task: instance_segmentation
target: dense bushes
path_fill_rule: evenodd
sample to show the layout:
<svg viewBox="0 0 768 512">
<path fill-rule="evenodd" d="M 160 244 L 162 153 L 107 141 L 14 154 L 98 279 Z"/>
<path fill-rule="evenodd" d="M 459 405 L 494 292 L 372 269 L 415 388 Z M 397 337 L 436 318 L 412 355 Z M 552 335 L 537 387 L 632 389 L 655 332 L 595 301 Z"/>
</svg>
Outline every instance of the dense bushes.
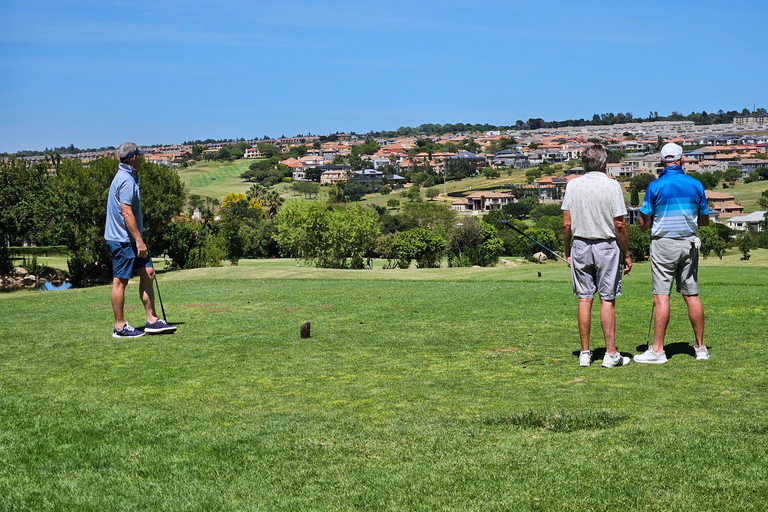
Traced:
<svg viewBox="0 0 768 512">
<path fill-rule="evenodd" d="M 274 236 L 284 255 L 304 260 L 320 267 L 335 268 L 363 268 L 366 258 L 372 256 L 375 243 L 380 231 L 378 226 L 376 213 L 372 210 L 356 204 L 340 204 L 330 205 L 319 202 L 289 201 L 280 211 L 276 219 L 276 231 Z"/>
</svg>

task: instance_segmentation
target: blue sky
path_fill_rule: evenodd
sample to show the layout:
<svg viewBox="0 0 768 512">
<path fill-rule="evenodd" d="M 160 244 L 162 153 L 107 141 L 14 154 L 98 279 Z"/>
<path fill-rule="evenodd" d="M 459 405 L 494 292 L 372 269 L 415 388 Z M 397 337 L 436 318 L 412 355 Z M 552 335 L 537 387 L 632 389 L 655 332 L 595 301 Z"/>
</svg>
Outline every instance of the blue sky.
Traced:
<svg viewBox="0 0 768 512">
<path fill-rule="evenodd" d="M 59 146 L 102 147 L 131 140 L 141 144 L 176 143 L 191 139 L 252 137 L 393 129 L 425 123 L 486 123 L 504 125 L 534 117 L 554 120 L 591 117 L 594 113 L 629 112 L 645 118 L 652 109 L 662 114 L 768 107 L 768 68 L 766 64 L 768 3 L 760 1 L 604 1 L 582 2 L 560 1 L 393 1 L 387 2 L 341 1 L 54 1 L 2 0 L 0 8 L 0 153 Z"/>
</svg>

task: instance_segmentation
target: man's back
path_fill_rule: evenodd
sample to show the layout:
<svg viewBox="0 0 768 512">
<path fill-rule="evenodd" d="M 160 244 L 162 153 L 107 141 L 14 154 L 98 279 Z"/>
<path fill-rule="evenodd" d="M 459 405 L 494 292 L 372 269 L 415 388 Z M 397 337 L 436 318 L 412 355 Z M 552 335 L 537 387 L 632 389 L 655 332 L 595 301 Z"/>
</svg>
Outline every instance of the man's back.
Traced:
<svg viewBox="0 0 768 512">
<path fill-rule="evenodd" d="M 657 179 L 650 183 L 646 192 L 641 212 L 646 215 L 653 215 L 653 222 L 651 235 L 655 237 L 668 237 L 672 238 L 687 237 L 694 235 L 698 228 L 698 216 L 709 214 L 705 193 L 702 184 L 697 180 L 685 174 L 679 166 L 671 166 Z"/>
<path fill-rule="evenodd" d="M 573 236 L 588 239 L 610 239 L 616 237 L 614 222 L 614 218 L 626 215 L 626 210 L 620 184 L 602 172 L 594 171 L 575 179 L 568 183 L 562 209 L 570 211 Z"/>
</svg>

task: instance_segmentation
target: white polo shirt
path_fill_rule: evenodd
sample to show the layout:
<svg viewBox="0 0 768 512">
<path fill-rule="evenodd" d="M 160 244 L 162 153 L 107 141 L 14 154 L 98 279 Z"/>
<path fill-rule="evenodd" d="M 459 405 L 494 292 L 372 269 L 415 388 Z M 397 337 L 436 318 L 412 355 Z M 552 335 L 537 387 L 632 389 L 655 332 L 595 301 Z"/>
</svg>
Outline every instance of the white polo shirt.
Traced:
<svg viewBox="0 0 768 512">
<path fill-rule="evenodd" d="M 561 209 L 570 211 L 572 236 L 588 239 L 616 239 L 614 218 L 626 215 L 627 211 L 621 187 L 619 183 L 602 172 L 593 171 L 572 180 L 567 184 L 565 195 Z"/>
</svg>

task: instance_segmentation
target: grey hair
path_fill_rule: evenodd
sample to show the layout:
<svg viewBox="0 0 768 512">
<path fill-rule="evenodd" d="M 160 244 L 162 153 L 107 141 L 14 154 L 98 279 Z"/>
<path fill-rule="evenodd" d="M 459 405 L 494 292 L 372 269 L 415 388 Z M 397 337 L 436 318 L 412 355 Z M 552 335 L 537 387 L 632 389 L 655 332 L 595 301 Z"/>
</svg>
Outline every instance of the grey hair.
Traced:
<svg viewBox="0 0 768 512">
<path fill-rule="evenodd" d="M 604 147 L 600 144 L 594 144 L 583 151 L 581 158 L 586 171 L 601 171 L 607 160 L 607 153 Z"/>
</svg>

